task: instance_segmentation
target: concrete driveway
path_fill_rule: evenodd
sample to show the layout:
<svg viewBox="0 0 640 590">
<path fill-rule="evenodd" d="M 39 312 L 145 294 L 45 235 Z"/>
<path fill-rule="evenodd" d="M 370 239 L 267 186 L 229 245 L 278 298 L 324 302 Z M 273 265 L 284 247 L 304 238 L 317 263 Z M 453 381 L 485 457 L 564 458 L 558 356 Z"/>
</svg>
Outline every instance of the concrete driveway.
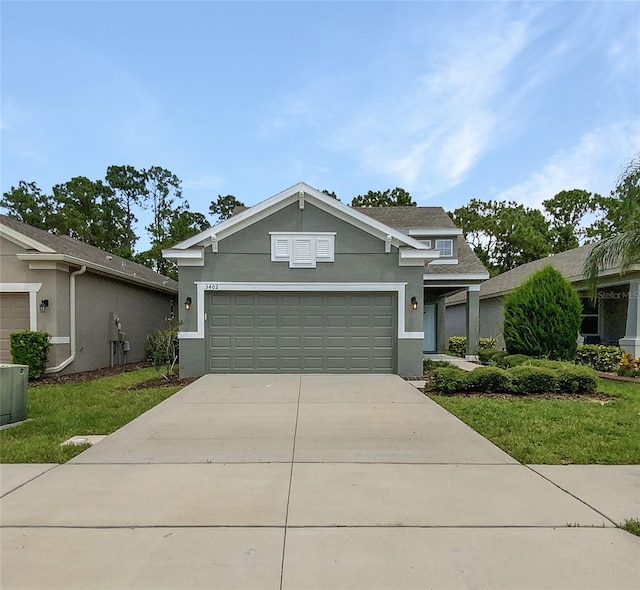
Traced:
<svg viewBox="0 0 640 590">
<path fill-rule="evenodd" d="M 160 588 L 317 589 L 432 588 L 631 589 L 640 587 L 640 539 L 615 527 L 597 490 L 592 505 L 571 491 L 571 476 L 560 486 L 553 483 L 554 473 L 521 465 L 396 376 L 368 375 L 210 375 L 202 378 L 63 466 L 2 466 L 2 543 L 0 588 L 109 589 Z M 640 475 L 630 467 L 629 482 Z"/>
</svg>

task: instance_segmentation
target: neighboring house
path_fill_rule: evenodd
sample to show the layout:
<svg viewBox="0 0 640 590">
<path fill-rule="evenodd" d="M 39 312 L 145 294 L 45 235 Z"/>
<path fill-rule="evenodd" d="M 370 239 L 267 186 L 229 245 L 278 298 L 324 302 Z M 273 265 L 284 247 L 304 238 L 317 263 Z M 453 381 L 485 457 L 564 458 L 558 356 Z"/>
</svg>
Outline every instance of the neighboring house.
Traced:
<svg viewBox="0 0 640 590">
<path fill-rule="evenodd" d="M 534 273 L 547 265 L 553 266 L 576 288 L 583 304 L 583 313 L 580 334 L 586 343 L 602 343 L 619 345 L 636 357 L 640 357 L 640 299 L 638 295 L 640 282 L 640 262 L 622 273 L 620 268 L 609 268 L 601 274 L 596 298 L 589 297 L 583 272 L 584 264 L 595 244 L 589 244 L 529 263 L 497 276 L 481 284 L 480 291 L 480 336 L 497 338 L 500 348 L 504 347 L 502 332 L 504 296 L 512 291 Z M 465 324 L 466 303 L 458 294 L 447 299 L 446 322 L 447 336 L 464 334 Z"/>
<path fill-rule="evenodd" d="M 26 329 L 44 331 L 52 336 L 47 373 L 62 374 L 91 370 L 111 365 L 144 360 L 146 334 L 163 327 L 164 319 L 172 315 L 176 304 L 177 282 L 156 273 L 150 269 L 66 236 L 57 236 L 22 223 L 4 215 L 0 215 L 0 362 L 11 362 L 9 347 L 9 333 Z"/>
<path fill-rule="evenodd" d="M 213 372 L 386 372 L 407 375 L 422 374 L 423 351 L 444 350 L 444 296 L 466 289 L 472 311 L 467 323 L 472 351 L 477 344 L 479 283 L 489 276 L 442 208 L 351 208 L 305 184 L 300 183 L 163 252 L 164 256 L 179 265 L 181 333 L 180 338 L 180 370 L 183 377 Z"/>
</svg>

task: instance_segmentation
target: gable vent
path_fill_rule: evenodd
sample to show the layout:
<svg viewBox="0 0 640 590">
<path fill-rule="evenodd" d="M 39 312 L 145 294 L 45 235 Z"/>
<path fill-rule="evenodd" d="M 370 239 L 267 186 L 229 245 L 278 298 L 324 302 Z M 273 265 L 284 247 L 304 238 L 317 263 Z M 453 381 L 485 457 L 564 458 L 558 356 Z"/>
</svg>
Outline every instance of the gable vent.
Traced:
<svg viewBox="0 0 640 590">
<path fill-rule="evenodd" d="M 333 262 L 335 250 L 335 232 L 297 232 L 293 233 L 277 232 L 271 232 L 271 258 L 272 262 L 288 261 L 290 268 L 315 268 L 317 262 Z"/>
</svg>

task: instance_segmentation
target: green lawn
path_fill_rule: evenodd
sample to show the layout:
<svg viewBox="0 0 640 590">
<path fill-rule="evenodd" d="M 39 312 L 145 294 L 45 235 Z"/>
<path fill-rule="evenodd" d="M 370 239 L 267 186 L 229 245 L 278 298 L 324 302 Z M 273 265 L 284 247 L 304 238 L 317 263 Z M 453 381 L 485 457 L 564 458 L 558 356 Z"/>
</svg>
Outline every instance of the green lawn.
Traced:
<svg viewBox="0 0 640 590">
<path fill-rule="evenodd" d="M 598 379 L 598 390 L 615 396 L 615 401 L 603 404 L 587 401 L 530 399 L 516 396 L 510 399 L 500 399 L 476 397 L 437 396 L 431 398 L 522 463 L 539 464 L 640 464 L 640 384 Z"/>
<path fill-rule="evenodd" d="M 122 388 L 156 377 L 158 374 L 152 367 L 96 379 L 88 382 L 47 385 L 29 388 L 27 417 L 31 420 L 15 427 L 0 431 L 0 463 L 64 463 L 87 448 L 86 446 L 72 446 L 60 447 L 60 443 L 74 435 L 109 434 L 135 418 L 179 390 L 178 386 L 126 391 Z"/>
</svg>

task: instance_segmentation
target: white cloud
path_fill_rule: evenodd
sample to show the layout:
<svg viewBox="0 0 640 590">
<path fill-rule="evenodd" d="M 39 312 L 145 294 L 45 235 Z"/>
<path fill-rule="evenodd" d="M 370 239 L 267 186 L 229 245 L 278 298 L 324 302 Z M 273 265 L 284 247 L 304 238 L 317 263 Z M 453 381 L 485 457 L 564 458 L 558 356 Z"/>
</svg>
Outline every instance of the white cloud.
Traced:
<svg viewBox="0 0 640 590">
<path fill-rule="evenodd" d="M 393 94 L 372 97 L 361 112 L 354 113 L 354 120 L 337 134 L 336 145 L 358 157 L 362 169 L 369 174 L 381 174 L 410 190 L 417 190 L 424 195 L 439 193 L 461 182 L 485 151 L 490 147 L 498 116 L 495 112 L 494 98 L 503 88 L 506 71 L 527 43 L 527 24 L 520 20 L 505 21 L 497 20 L 489 24 L 485 22 L 458 32 L 446 53 L 425 59 L 422 74 L 416 77 L 414 83 L 386 89 Z"/>
<path fill-rule="evenodd" d="M 607 195 L 614 186 L 624 164 L 638 152 L 640 144 L 640 119 L 620 122 L 608 126 L 597 128 L 583 135 L 578 143 L 569 149 L 556 152 L 540 170 L 533 173 L 523 182 L 500 192 L 494 198 L 500 200 L 512 200 L 530 207 L 542 208 L 542 202 L 563 190 L 582 189 Z"/>
</svg>

